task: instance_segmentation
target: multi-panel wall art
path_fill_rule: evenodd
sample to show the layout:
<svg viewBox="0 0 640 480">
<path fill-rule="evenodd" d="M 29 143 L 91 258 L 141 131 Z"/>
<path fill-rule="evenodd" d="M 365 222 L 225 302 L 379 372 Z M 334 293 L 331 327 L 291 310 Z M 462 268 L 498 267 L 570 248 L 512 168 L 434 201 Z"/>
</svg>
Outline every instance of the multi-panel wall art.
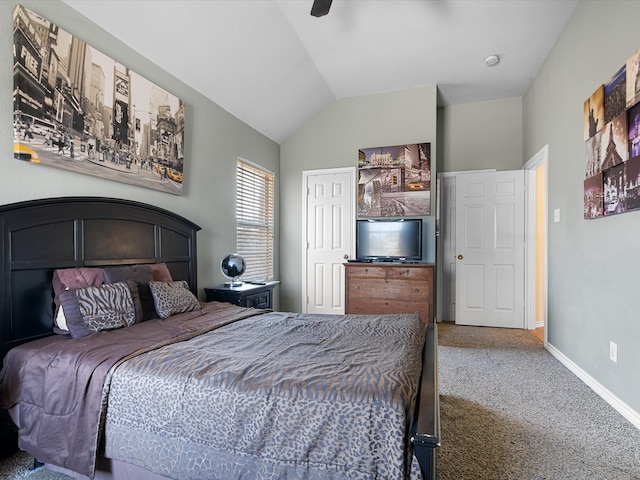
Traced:
<svg viewBox="0 0 640 480">
<path fill-rule="evenodd" d="M 184 104 L 180 99 L 37 14 L 17 4 L 14 9 L 14 70 L 13 113 L 14 158 L 181 195 L 183 188 L 184 154 Z"/>
<path fill-rule="evenodd" d="M 640 50 L 637 50 L 627 61 L 609 80 L 606 84 L 599 87 L 584 103 L 584 136 L 586 151 L 584 190 L 584 219 L 590 219 L 617 214 L 640 208 Z"/>
<path fill-rule="evenodd" d="M 358 218 L 381 217 L 425 216 L 430 215 L 430 184 L 431 176 L 430 159 L 431 155 L 430 143 L 400 145 L 360 149 L 358 153 Z"/>
</svg>

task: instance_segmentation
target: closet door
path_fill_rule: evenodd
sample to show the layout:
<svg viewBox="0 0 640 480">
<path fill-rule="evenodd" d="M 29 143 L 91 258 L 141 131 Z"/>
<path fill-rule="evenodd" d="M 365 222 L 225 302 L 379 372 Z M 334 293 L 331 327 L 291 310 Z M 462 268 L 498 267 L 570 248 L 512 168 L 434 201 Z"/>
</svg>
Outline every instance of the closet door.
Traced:
<svg viewBox="0 0 640 480">
<path fill-rule="evenodd" d="M 344 262 L 354 256 L 355 244 L 355 168 L 304 172 L 305 197 L 305 235 L 303 249 L 304 255 L 303 264 L 305 271 L 303 275 L 303 313 L 343 314 L 345 310 Z"/>
</svg>

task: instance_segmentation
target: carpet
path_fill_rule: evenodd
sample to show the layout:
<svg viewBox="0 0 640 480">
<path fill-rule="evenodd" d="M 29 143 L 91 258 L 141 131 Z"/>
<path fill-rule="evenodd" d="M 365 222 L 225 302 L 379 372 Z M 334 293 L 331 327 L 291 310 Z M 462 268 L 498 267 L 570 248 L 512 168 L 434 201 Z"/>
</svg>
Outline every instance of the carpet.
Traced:
<svg viewBox="0 0 640 480">
<path fill-rule="evenodd" d="M 545 350 L 542 343 L 531 331 L 464 326 L 442 323 L 439 327 L 439 363 L 442 445 L 437 452 L 438 480 L 583 480 L 589 478 L 603 480 L 640 480 L 640 431 L 624 418 Z"/>
</svg>

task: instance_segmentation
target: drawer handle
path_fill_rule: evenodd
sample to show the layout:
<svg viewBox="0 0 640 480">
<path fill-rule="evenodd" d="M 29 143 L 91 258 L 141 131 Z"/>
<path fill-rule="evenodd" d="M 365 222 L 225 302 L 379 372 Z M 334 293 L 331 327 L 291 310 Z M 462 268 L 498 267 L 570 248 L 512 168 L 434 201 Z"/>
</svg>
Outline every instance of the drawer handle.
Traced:
<svg viewBox="0 0 640 480">
<path fill-rule="evenodd" d="M 414 293 L 418 293 L 419 292 L 419 288 L 414 288 Z"/>
<path fill-rule="evenodd" d="M 355 287 L 354 285 L 354 290 L 358 291 L 360 288 L 357 284 Z"/>
</svg>

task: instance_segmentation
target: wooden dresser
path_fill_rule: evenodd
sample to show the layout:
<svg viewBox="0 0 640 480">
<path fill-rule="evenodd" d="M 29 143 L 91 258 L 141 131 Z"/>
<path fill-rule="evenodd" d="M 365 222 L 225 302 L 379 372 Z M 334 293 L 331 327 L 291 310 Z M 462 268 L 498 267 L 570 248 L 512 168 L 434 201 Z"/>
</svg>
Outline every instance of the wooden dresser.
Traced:
<svg viewBox="0 0 640 480">
<path fill-rule="evenodd" d="M 418 312 L 424 323 L 433 322 L 434 310 L 433 306 L 434 292 L 434 264 L 370 263 L 353 263 L 344 263 L 345 269 L 345 291 L 346 313 L 363 314 L 408 313 Z"/>
</svg>

